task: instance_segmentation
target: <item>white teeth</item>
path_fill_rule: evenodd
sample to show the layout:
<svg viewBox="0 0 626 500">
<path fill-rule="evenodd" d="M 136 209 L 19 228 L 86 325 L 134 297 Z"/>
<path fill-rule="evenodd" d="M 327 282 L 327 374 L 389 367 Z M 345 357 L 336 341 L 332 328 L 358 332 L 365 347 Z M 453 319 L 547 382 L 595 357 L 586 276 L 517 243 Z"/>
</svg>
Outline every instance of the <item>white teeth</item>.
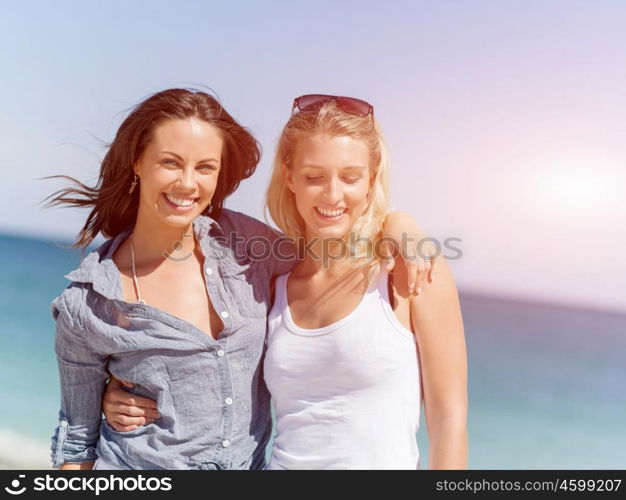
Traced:
<svg viewBox="0 0 626 500">
<path fill-rule="evenodd" d="M 175 198 L 171 196 L 166 194 L 166 198 L 171 202 L 179 206 L 186 207 L 190 206 L 194 203 L 195 199 L 187 199 Z"/>
<path fill-rule="evenodd" d="M 316 207 L 319 213 L 323 215 L 323 216 L 334 217 L 338 216 L 344 213 L 345 211 L 345 207 L 344 209 L 336 210 L 330 210 L 322 209 L 318 207 Z"/>
</svg>

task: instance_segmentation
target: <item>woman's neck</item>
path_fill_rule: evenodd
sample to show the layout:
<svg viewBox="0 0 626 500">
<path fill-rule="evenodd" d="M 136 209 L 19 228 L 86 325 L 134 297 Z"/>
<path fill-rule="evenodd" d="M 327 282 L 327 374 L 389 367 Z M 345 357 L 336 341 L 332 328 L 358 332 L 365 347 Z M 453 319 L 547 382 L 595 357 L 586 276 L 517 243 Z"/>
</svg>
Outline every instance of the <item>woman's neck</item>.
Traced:
<svg viewBox="0 0 626 500">
<path fill-rule="evenodd" d="M 350 250 L 346 241 L 342 242 L 335 238 L 329 239 L 316 238 L 312 244 L 310 238 L 307 238 L 307 250 L 303 259 L 298 265 L 296 269 L 297 274 L 303 276 L 318 276 L 322 275 L 333 276 L 338 276 L 343 274 L 351 268 L 352 258 L 350 255 Z"/>
<path fill-rule="evenodd" d="M 158 264 L 168 259 L 172 261 L 180 262 L 193 254 L 195 249 L 195 241 L 192 223 L 186 228 L 175 227 L 148 221 L 139 215 L 132 234 L 132 240 L 137 264 Z"/>
</svg>

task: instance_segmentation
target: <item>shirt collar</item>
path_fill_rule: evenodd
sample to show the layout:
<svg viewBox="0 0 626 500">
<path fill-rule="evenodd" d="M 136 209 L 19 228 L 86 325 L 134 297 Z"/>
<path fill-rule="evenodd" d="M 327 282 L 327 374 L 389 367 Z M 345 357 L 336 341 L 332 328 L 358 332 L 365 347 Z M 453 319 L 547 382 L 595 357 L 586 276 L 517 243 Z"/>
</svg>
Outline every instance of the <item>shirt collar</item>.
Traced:
<svg viewBox="0 0 626 500">
<path fill-rule="evenodd" d="M 130 234 L 133 230 L 129 229 L 106 241 L 99 247 L 87 255 L 78 267 L 64 276 L 68 280 L 79 283 L 90 283 L 95 291 L 108 298 L 123 300 L 119 271 L 112 257 L 119 246 Z M 212 228 L 223 234 L 222 228 L 216 220 L 206 215 L 202 215 L 193 220 L 194 233 L 200 243 L 208 236 Z"/>
</svg>

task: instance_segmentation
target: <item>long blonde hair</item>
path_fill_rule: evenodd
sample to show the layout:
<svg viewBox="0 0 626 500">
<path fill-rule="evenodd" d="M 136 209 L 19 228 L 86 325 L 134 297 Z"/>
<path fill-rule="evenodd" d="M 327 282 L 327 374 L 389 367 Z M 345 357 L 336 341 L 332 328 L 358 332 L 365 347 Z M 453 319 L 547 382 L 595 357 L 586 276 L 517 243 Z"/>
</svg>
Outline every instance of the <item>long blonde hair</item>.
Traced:
<svg viewBox="0 0 626 500">
<path fill-rule="evenodd" d="M 370 153 L 370 189 L 367 202 L 363 213 L 357 220 L 351 230 L 351 240 L 361 244 L 350 246 L 351 256 L 358 261 L 370 261 L 375 258 L 380 258 L 380 250 L 376 244 L 382 236 L 382 223 L 389 210 L 389 159 L 387 147 L 380 127 L 373 115 L 359 116 L 345 112 L 337 106 L 335 101 L 328 101 L 318 108 L 294 113 L 284 127 L 279 140 L 274 160 L 272 176 L 266 193 L 265 206 L 276 225 L 288 236 L 299 242 L 303 241 L 305 236 L 305 223 L 298 211 L 295 200 L 295 196 L 287 187 L 283 173 L 283 165 L 288 169 L 293 168 L 294 154 L 300 140 L 310 135 L 346 136 L 365 141 Z M 367 249 L 362 249 L 362 243 L 366 243 Z"/>
</svg>

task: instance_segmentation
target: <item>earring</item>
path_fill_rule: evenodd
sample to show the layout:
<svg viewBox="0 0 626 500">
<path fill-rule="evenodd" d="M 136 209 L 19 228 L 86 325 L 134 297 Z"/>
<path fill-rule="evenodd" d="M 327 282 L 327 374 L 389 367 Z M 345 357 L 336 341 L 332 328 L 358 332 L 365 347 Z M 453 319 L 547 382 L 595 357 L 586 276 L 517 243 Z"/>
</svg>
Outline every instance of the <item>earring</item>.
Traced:
<svg viewBox="0 0 626 500">
<path fill-rule="evenodd" d="M 131 184 L 130 191 L 129 189 L 129 194 L 132 194 L 137 184 L 137 181 L 138 177 L 136 173 L 135 173 L 133 182 Z"/>
</svg>

